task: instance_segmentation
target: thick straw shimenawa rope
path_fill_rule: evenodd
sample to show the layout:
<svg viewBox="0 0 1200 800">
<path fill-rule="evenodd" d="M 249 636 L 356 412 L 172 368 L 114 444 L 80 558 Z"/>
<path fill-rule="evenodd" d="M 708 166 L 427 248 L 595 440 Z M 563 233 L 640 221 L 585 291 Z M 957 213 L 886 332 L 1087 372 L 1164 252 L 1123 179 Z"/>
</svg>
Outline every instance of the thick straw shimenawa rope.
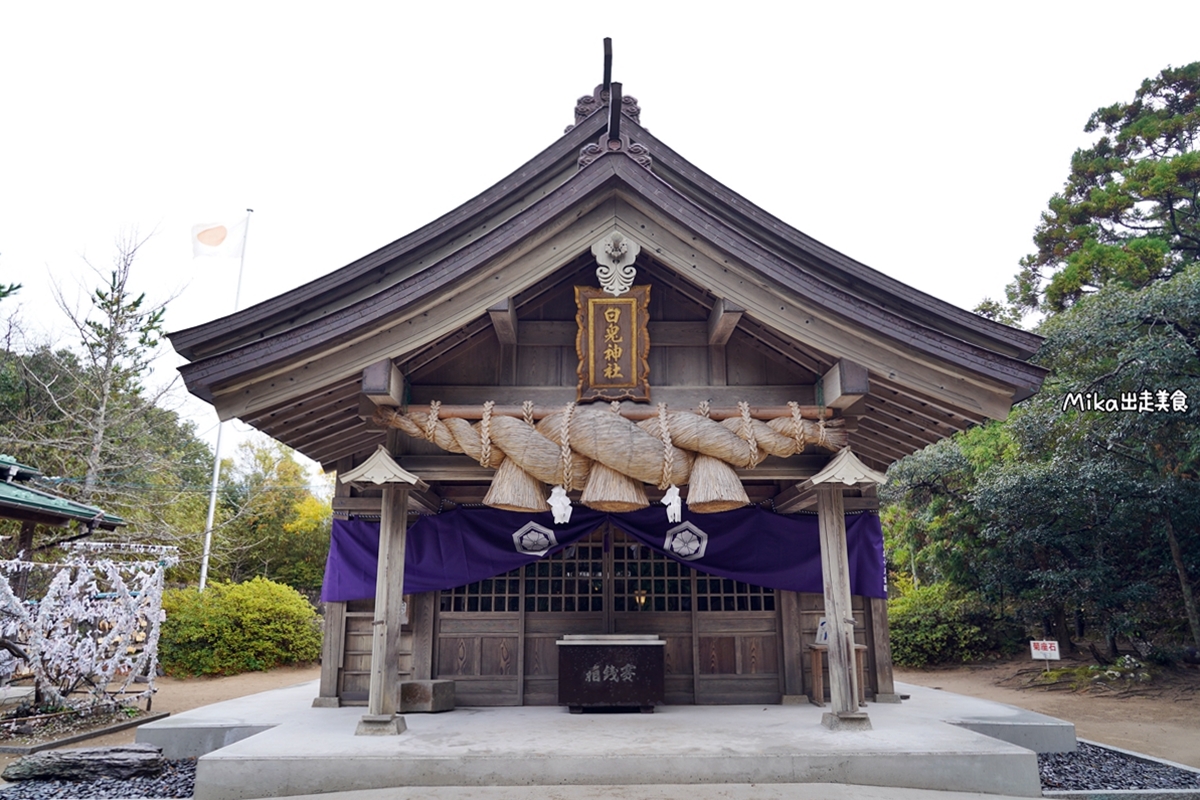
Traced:
<svg viewBox="0 0 1200 800">
<path fill-rule="evenodd" d="M 794 413 L 769 420 L 746 419 L 746 414 L 719 422 L 692 412 L 667 412 L 636 424 L 606 409 L 569 406 L 532 426 L 520 419 L 492 413 L 487 432 L 490 455 L 485 458 L 480 426 L 459 418 L 438 419 L 439 403 L 433 402 L 428 411 L 414 411 L 404 414 L 383 407 L 376 412 L 379 424 L 400 429 L 412 436 L 430 441 L 447 452 L 464 453 L 493 469 L 510 457 L 518 466 L 544 483 L 557 484 L 564 480 L 563 452 L 571 461 L 569 489 L 582 489 L 593 459 L 634 479 L 657 485 L 663 478 L 665 466 L 672 484 L 686 485 L 694 456 L 701 453 L 721 460 L 738 469 L 760 463 L 765 454 L 787 457 L 802 451 L 810 443 L 835 452 L 849 442 L 840 419 L 824 423 L 796 419 Z M 667 429 L 671 449 L 664 448 L 663 431 Z M 672 462 L 665 464 L 668 451 Z"/>
</svg>

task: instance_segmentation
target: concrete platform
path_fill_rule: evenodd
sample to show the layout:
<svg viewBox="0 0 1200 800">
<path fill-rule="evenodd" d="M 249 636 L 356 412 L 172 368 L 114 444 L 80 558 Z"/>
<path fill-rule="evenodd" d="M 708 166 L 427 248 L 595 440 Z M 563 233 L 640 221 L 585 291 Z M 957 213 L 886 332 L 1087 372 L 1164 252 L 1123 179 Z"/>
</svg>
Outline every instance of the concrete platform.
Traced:
<svg viewBox="0 0 1200 800">
<path fill-rule="evenodd" d="M 683 798 L 701 800 L 752 796 L 737 793 L 754 785 L 753 797 L 808 797 L 815 784 L 841 784 L 1031 797 L 1041 796 L 1035 751 L 964 728 L 974 720 L 1030 743 L 1052 729 L 1060 740 L 1064 724 L 1011 707 L 916 686 L 899 687 L 912 698 L 901 704 L 869 704 L 872 731 L 833 732 L 820 725 L 822 709 L 812 706 L 666 706 L 652 715 L 588 713 L 573 716 L 563 707 L 461 708 L 443 714 L 406 714 L 408 731 L 396 737 L 356 737 L 353 732 L 365 708 L 310 708 L 318 686 L 314 682 L 197 709 L 140 727 L 136 741 L 159 744 L 171 758 L 208 751 L 199 761 L 195 800 L 228 800 L 380 790 L 369 799 L 442 797 Z M 812 797 L 903 797 L 862 788 L 860 794 L 818 793 Z M 1040 730 L 1036 737 L 1021 727 Z"/>
</svg>

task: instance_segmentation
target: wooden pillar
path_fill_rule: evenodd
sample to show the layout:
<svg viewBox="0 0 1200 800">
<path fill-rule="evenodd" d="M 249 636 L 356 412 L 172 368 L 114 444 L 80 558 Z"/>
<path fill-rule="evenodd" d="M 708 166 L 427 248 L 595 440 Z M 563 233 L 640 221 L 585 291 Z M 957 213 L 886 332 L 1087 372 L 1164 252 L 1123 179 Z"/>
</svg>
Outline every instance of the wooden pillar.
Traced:
<svg viewBox="0 0 1200 800">
<path fill-rule="evenodd" d="M 407 728 L 404 718 L 396 713 L 398 706 L 398 660 L 402 621 L 403 585 L 409 485 L 386 484 L 383 491 L 372 646 L 372 655 L 367 714 L 363 716 L 356 731 L 356 735 L 384 735 L 401 733 Z"/>
<path fill-rule="evenodd" d="M 335 708 L 340 706 L 340 675 L 344 666 L 346 602 L 326 602 L 324 606 L 323 621 L 323 636 L 321 658 L 321 672 L 318 696 L 313 701 L 313 708 Z M 353 469 L 353 457 L 343 457 L 337 461 L 336 468 L 339 476 Z M 335 498 L 349 497 L 351 493 L 351 486 L 338 480 L 333 491 Z"/>
<path fill-rule="evenodd" d="M 435 625 L 435 612 L 440 592 L 426 592 L 412 595 L 408 615 L 411 622 L 413 639 L 412 652 L 412 680 L 429 680 L 433 677 L 432 671 Z"/>
<path fill-rule="evenodd" d="M 868 598 L 868 606 L 870 623 L 869 627 L 872 638 L 873 667 L 876 683 L 875 701 L 883 703 L 900 703 L 900 696 L 895 692 L 886 598 Z"/>
<path fill-rule="evenodd" d="M 804 694 L 803 673 L 803 663 L 804 651 L 801 635 L 800 595 L 794 591 L 778 590 L 776 594 L 780 610 L 781 642 L 784 655 L 784 690 L 782 700 L 782 704 L 792 704 L 807 703 L 809 698 Z"/>
<path fill-rule="evenodd" d="M 324 606 L 323 623 L 323 638 L 321 656 L 321 672 L 318 696 L 313 701 L 313 708 L 335 708 L 340 706 L 339 678 L 343 665 L 345 630 L 345 620 L 346 602 L 326 602 Z"/>
<path fill-rule="evenodd" d="M 816 486 L 824 593 L 825 615 L 830 632 L 828 650 L 831 698 L 831 712 L 823 715 L 822 724 L 833 729 L 870 729 L 870 723 L 866 713 L 861 711 L 858 704 L 857 676 L 854 659 L 854 629 L 843 500 L 843 487 L 835 483 L 823 483 Z"/>
<path fill-rule="evenodd" d="M 32 561 L 32 552 L 36 523 L 29 521 L 24 521 L 20 530 L 18 542 L 18 557 L 24 561 Z M 17 581 L 14 593 L 18 599 L 24 601 L 28 592 L 29 570 L 21 569 L 17 576 Z"/>
</svg>

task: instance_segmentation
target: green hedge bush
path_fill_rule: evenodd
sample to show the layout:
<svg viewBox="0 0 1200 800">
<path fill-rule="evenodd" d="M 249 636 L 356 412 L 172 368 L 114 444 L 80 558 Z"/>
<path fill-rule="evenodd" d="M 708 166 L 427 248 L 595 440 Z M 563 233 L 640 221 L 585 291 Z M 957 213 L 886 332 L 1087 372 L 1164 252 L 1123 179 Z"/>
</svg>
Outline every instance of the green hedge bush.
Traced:
<svg viewBox="0 0 1200 800">
<path fill-rule="evenodd" d="M 285 664 L 315 661 L 320 654 L 321 634 L 319 619 L 313 606 L 293 588 L 261 578 L 238 584 L 211 583 L 203 594 L 195 589 L 168 590 L 164 593 L 163 606 L 166 612 L 159 643 L 159 658 L 165 672 L 171 675 L 230 675 L 250 671 L 266 670 Z"/>
<path fill-rule="evenodd" d="M 1021 642 L 1020 630 L 1014 631 L 1011 621 L 993 619 L 974 598 L 957 592 L 949 583 L 935 583 L 917 588 L 905 587 L 903 593 L 887 601 L 893 660 L 899 666 L 920 667 L 928 664 L 979 660 L 990 653 L 1011 650 L 1013 642 Z"/>
</svg>

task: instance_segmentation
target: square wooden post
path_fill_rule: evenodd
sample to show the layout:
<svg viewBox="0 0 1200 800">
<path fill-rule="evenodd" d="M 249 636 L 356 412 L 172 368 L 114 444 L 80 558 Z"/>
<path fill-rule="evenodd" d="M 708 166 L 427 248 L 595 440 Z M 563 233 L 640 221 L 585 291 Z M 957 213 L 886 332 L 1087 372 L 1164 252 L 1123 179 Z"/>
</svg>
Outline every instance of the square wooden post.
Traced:
<svg viewBox="0 0 1200 800">
<path fill-rule="evenodd" d="M 871 725 L 868 715 L 859 708 L 859 677 L 855 665 L 854 625 L 849 570 L 843 496 L 843 486 L 884 483 L 887 477 L 867 467 L 855 457 L 849 447 L 844 447 L 809 483 L 816 489 L 824 591 L 825 615 L 830 632 L 828 650 L 832 711 L 823 715 L 822 724 L 832 729 L 870 730 Z"/>
<path fill-rule="evenodd" d="M 854 630 L 842 488 L 836 484 L 817 485 L 818 515 L 826 618 L 830 633 L 828 647 L 831 701 L 831 712 L 823 715 L 823 724 L 831 728 L 871 728 L 867 714 L 860 710 L 858 699 L 857 672 L 854 659 Z"/>
<path fill-rule="evenodd" d="M 356 729 L 356 735 L 394 735 L 406 731 L 404 717 L 397 714 L 399 689 L 398 662 L 403 613 L 403 588 L 409 490 L 412 486 L 425 487 L 418 477 L 406 471 L 393 460 L 383 445 L 362 464 L 339 478 L 343 483 L 368 482 L 383 486 L 377 568 L 376 594 L 372 632 L 372 652 L 368 699 L 368 713 L 363 716 Z"/>
<path fill-rule="evenodd" d="M 387 484 L 383 492 L 372 643 L 372 654 L 367 713 L 362 717 L 356 730 L 356 735 L 387 735 L 403 733 L 406 729 L 405 717 L 397 714 L 399 645 L 402 623 L 403 581 L 407 520 L 408 485 Z"/>
</svg>

